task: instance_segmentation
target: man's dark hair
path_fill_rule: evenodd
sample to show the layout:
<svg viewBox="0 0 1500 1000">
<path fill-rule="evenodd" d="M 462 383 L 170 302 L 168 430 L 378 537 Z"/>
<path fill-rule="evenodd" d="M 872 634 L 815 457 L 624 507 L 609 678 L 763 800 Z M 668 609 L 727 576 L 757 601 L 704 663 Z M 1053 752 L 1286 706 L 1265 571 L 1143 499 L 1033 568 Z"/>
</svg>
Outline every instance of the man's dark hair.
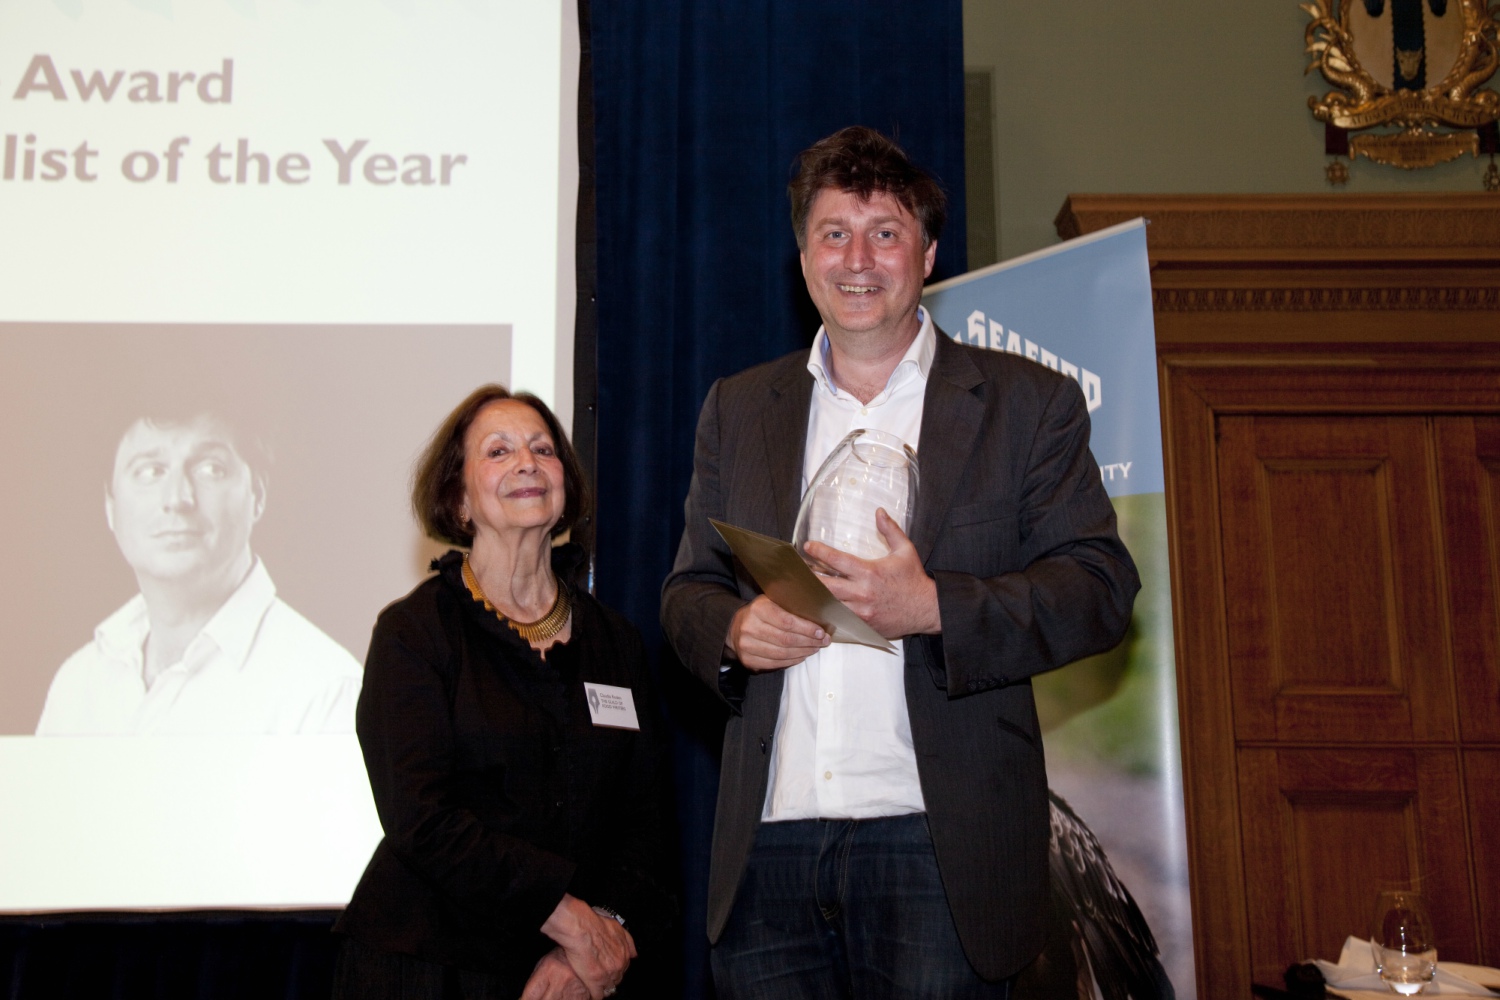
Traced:
<svg viewBox="0 0 1500 1000">
<path fill-rule="evenodd" d="M 499 384 L 487 384 L 476 389 L 451 412 L 436 431 L 416 463 L 412 483 L 412 509 L 424 532 L 433 539 L 464 547 L 472 545 L 475 530 L 459 516 L 464 490 L 465 438 L 474 420 L 488 404 L 505 400 L 514 400 L 530 406 L 544 421 L 556 447 L 557 456 L 563 466 L 565 502 L 563 513 L 550 532 L 555 537 L 574 525 L 591 510 L 591 497 L 582 465 L 556 416 L 542 400 L 528 392 L 513 393 Z"/>
<path fill-rule="evenodd" d="M 899 145 L 876 130 L 861 126 L 850 126 L 820 140 L 798 156 L 798 172 L 788 187 L 791 206 L 791 220 L 799 248 L 806 249 L 808 215 L 813 202 L 820 191 L 829 188 L 850 192 L 865 201 L 878 192 L 890 195 L 919 221 L 922 226 L 925 246 L 938 239 L 946 219 L 946 196 L 934 178 L 911 162 Z"/>
<path fill-rule="evenodd" d="M 257 433 L 240 433 L 236 427 L 250 421 L 227 419 L 215 411 L 203 410 L 187 416 L 176 414 L 148 414 L 131 421 L 119 438 L 111 455 L 111 472 L 106 481 L 106 495 L 113 496 L 114 464 L 119 460 L 119 449 L 129 434 L 139 425 L 158 431 L 204 424 L 222 433 L 225 441 L 248 469 L 253 483 L 258 483 L 261 490 L 268 484 L 273 457 L 271 446 Z"/>
</svg>

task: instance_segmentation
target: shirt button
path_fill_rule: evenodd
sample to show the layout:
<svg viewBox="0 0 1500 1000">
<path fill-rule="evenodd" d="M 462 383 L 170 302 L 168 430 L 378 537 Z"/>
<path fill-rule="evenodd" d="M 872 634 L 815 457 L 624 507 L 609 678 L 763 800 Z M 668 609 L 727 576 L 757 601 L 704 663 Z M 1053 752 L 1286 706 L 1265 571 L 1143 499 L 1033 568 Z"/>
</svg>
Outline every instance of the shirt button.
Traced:
<svg viewBox="0 0 1500 1000">
<path fill-rule="evenodd" d="M 834 692 L 829 691 L 826 696 L 828 700 L 834 700 Z"/>
<path fill-rule="evenodd" d="M 832 776 L 831 771 L 825 771 L 823 776 L 825 780 L 831 780 Z"/>
<path fill-rule="evenodd" d="M 867 407 L 865 407 L 860 409 L 860 414 L 866 416 L 870 413 Z"/>
</svg>

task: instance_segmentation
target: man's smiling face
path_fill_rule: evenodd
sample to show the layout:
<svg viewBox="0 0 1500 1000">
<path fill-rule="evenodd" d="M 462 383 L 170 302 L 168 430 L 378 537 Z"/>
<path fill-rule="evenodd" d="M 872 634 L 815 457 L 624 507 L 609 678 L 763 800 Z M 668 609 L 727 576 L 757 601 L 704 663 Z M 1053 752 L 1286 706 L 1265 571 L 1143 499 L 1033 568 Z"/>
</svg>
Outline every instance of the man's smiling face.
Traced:
<svg viewBox="0 0 1500 1000">
<path fill-rule="evenodd" d="M 811 297 L 832 339 L 847 344 L 855 339 L 896 340 L 914 335 L 923 282 L 932 270 L 937 242 L 925 244 L 921 223 L 890 194 L 876 191 L 866 200 L 849 191 L 827 187 L 817 194 L 809 210 L 805 246 L 801 254 L 802 271 Z"/>
</svg>

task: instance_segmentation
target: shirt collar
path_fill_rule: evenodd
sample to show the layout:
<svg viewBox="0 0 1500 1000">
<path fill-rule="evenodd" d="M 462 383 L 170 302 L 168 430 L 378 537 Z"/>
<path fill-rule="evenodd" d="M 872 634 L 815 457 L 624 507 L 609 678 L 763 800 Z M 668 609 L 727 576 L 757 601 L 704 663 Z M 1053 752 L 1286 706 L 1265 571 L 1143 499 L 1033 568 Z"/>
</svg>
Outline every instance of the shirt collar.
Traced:
<svg viewBox="0 0 1500 1000">
<path fill-rule="evenodd" d="M 95 629 L 95 641 L 108 655 L 111 659 L 120 660 L 138 669 L 141 664 L 144 642 L 149 630 L 149 620 L 144 597 L 138 593 L 122 607 L 102 621 Z"/>
<path fill-rule="evenodd" d="M 887 390 L 914 376 L 919 377 L 925 381 L 930 372 L 935 355 L 935 329 L 928 311 L 923 306 L 918 306 L 918 317 L 921 325 L 917 334 L 888 379 Z M 837 395 L 839 391 L 828 372 L 828 358 L 830 344 L 825 327 L 820 326 L 810 352 L 807 368 L 817 383 L 828 393 Z"/>
<path fill-rule="evenodd" d="M 199 636 L 211 639 L 231 662 L 238 668 L 243 666 L 263 618 L 276 597 L 276 588 L 259 558 L 244 582 L 237 588 L 205 625 Z"/>
<path fill-rule="evenodd" d="M 275 599 L 276 587 L 258 557 L 249 575 L 208 621 L 190 645 L 189 649 L 206 639 L 212 642 L 236 668 L 243 667 L 264 615 Z M 144 598 L 138 594 L 99 625 L 95 631 L 95 641 L 113 657 L 137 668 L 141 665 L 143 646 L 149 632 L 149 617 Z"/>
</svg>

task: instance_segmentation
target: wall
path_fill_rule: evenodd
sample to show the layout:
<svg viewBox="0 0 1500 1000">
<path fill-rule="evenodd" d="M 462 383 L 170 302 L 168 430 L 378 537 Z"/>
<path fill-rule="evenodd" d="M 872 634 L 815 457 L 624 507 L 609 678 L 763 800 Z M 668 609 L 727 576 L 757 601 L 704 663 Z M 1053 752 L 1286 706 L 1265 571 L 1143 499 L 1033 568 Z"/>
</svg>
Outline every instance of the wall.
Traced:
<svg viewBox="0 0 1500 1000">
<path fill-rule="evenodd" d="M 1324 126 L 1307 109 L 1307 98 L 1332 89 L 1316 71 L 1305 76 L 1304 30 L 1309 19 L 1294 0 L 1217 3 L 1157 0 L 1128 3 L 1076 0 L 1063 4 L 1020 3 L 1015 0 L 964 0 L 964 60 L 967 71 L 992 70 L 995 259 L 1009 258 L 1057 242 L 1052 220 L 1068 193 L 1217 193 L 1445 191 L 1478 192 L 1488 159 L 1468 157 L 1427 170 L 1407 171 L 1358 160 L 1346 185 L 1333 189 L 1324 178 Z M 971 243 L 970 268 L 993 262 Z"/>
</svg>

